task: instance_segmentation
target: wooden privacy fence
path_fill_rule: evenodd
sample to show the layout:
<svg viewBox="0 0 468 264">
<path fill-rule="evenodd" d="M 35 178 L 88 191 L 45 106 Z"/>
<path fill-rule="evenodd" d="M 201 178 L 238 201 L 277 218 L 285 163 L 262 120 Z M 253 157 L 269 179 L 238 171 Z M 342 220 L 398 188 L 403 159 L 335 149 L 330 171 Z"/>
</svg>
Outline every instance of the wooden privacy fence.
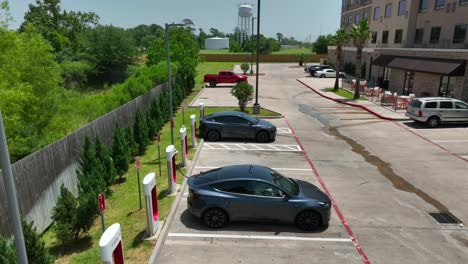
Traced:
<svg viewBox="0 0 468 264">
<path fill-rule="evenodd" d="M 67 187 L 77 196 L 78 191 L 77 187 L 78 181 L 76 172 L 85 136 L 94 139 L 97 133 L 104 144 L 111 146 L 113 132 L 116 122 L 122 127 L 133 126 L 135 112 L 138 107 L 143 113 L 149 108 L 153 98 L 158 97 L 162 90 L 167 88 L 165 84 L 156 86 L 147 93 L 138 97 L 95 120 L 80 129 L 12 164 L 12 171 L 15 182 L 20 214 L 29 221 L 34 221 L 38 232 L 42 232 L 52 223 L 51 212 L 60 194 L 60 187 L 63 183 Z M 3 178 L 0 182 L 0 233 L 7 238 L 12 234 L 7 207 Z"/>
<path fill-rule="evenodd" d="M 256 56 L 251 56 L 251 54 L 203 54 L 199 55 L 207 62 L 250 62 L 251 60 L 256 63 Z M 298 62 L 297 56 L 293 54 L 260 54 L 260 62 L 279 63 Z M 304 60 L 305 63 L 312 62 L 319 62 L 321 58 L 327 58 L 327 54 L 306 54 Z"/>
</svg>

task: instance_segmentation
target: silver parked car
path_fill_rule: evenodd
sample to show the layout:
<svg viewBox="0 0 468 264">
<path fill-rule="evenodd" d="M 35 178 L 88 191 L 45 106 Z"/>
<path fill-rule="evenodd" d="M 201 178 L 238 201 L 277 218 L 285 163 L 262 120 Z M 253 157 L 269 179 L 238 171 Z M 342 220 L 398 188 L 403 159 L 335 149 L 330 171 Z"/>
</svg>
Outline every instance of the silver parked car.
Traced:
<svg viewBox="0 0 468 264">
<path fill-rule="evenodd" d="M 433 128 L 440 126 L 441 123 L 457 123 L 468 122 L 468 104 L 462 101 L 456 99 L 441 97 L 428 97 L 424 98 L 416 98 L 411 100 L 407 109 L 406 116 L 417 122 L 421 122 L 426 123 L 427 126 Z"/>
<path fill-rule="evenodd" d="M 323 78 L 325 77 L 329 78 L 327 77 L 335 78 L 336 76 L 336 71 L 333 69 L 322 69 L 324 70 L 315 71 L 314 76 L 317 77 Z M 343 72 L 339 72 L 339 77 L 341 78 L 345 78 L 346 76 L 347 75 Z"/>
</svg>

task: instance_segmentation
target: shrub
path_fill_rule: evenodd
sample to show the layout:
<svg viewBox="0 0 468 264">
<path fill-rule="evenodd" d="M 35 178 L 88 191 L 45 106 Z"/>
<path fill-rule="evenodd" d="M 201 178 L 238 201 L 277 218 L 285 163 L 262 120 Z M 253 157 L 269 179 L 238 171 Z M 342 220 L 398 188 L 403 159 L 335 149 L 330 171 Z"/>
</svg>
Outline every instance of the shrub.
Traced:
<svg viewBox="0 0 468 264">
<path fill-rule="evenodd" d="M 138 150 L 138 146 L 134 138 L 133 131 L 130 127 L 126 127 L 124 131 L 126 144 L 127 155 L 128 161 L 131 161 L 133 156 L 134 157 L 137 156 Z"/>
<path fill-rule="evenodd" d="M 146 122 L 148 129 L 148 136 L 150 140 L 154 140 L 155 137 L 157 132 L 157 126 L 156 122 L 152 117 L 150 112 L 148 111 L 146 115 Z"/>
<path fill-rule="evenodd" d="M 134 139 L 137 145 L 139 155 L 143 155 L 146 147 L 149 143 L 148 136 L 148 127 L 145 120 L 142 115 L 139 109 L 137 109 L 135 115 L 135 120 L 133 129 L 133 133 Z"/>
<path fill-rule="evenodd" d="M 39 235 L 36 231 L 36 227 L 33 227 L 33 222 L 28 223 L 22 218 L 22 223 L 25 245 L 27 253 L 27 257 L 30 263 L 41 264 L 52 264 L 54 261 L 52 257 L 45 246 L 45 243 L 41 239 Z"/>
<path fill-rule="evenodd" d="M 304 62 L 305 56 L 305 54 L 303 53 L 299 53 L 301 54 L 297 54 L 296 56 L 297 60 L 298 58 L 299 66 L 302 66 Z"/>
<path fill-rule="evenodd" d="M 62 75 L 64 82 L 65 88 L 72 89 L 82 89 L 87 81 L 87 76 L 92 71 L 92 67 L 89 63 L 82 61 L 65 61 L 60 64 L 62 71 Z"/>
<path fill-rule="evenodd" d="M 117 174 L 115 166 L 112 158 L 111 157 L 109 149 L 104 145 L 102 143 L 99 138 L 99 136 L 96 136 L 95 143 L 95 155 L 96 161 L 100 163 L 102 165 L 97 168 L 101 168 L 104 170 L 103 171 L 99 173 L 101 174 L 106 185 L 107 190 L 110 185 L 114 182 Z"/>
<path fill-rule="evenodd" d="M 0 235 L 0 263 L 5 264 L 16 264 L 17 262 L 16 253 L 14 245 L 9 241 L 5 239 Z"/>
<path fill-rule="evenodd" d="M 118 124 L 117 122 L 113 132 L 112 158 L 115 164 L 116 170 L 118 175 L 121 176 L 128 170 L 130 158 L 129 154 L 130 154 L 127 148 L 128 146 L 126 142 L 125 134 Z"/>
<path fill-rule="evenodd" d="M 241 66 L 241 68 L 244 74 L 248 73 L 247 72 L 250 68 L 249 64 L 245 63 L 244 62 Z"/>
<path fill-rule="evenodd" d="M 76 230 L 77 214 L 78 201 L 68 189 L 62 185 L 60 191 L 60 195 L 54 208 L 52 212 L 52 219 L 55 223 L 54 228 L 57 240 L 64 243 L 76 238 L 80 230 Z"/>
<path fill-rule="evenodd" d="M 238 83 L 232 88 L 231 93 L 234 96 L 238 99 L 239 108 L 243 113 L 247 104 L 252 98 L 251 99 L 253 92 L 253 86 L 249 84 L 244 82 L 239 82 L 241 83 Z"/>
</svg>

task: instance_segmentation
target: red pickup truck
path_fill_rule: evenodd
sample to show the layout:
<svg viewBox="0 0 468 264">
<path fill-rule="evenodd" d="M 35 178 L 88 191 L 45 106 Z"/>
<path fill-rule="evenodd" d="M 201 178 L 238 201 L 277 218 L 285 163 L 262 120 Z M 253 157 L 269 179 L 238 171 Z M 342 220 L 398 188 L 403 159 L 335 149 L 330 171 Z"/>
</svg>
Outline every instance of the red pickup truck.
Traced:
<svg viewBox="0 0 468 264">
<path fill-rule="evenodd" d="M 204 82 L 209 84 L 211 87 L 215 87 L 217 84 L 222 83 L 229 83 L 248 82 L 247 80 L 247 76 L 245 75 L 237 75 L 232 71 L 219 71 L 219 73 L 217 74 L 206 74 L 204 77 Z"/>
</svg>

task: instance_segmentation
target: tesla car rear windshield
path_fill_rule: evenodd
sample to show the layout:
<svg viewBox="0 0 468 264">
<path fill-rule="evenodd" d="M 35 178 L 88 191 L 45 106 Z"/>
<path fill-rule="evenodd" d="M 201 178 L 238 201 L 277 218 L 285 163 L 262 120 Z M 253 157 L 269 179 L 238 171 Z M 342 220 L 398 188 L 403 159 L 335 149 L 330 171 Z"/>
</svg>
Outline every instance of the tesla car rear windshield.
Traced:
<svg viewBox="0 0 468 264">
<path fill-rule="evenodd" d="M 288 178 L 273 170 L 271 170 L 270 173 L 272 177 L 272 182 L 278 186 L 282 188 L 288 192 L 294 195 L 298 195 L 299 193 L 299 188 L 297 184 L 292 180 Z"/>
</svg>

